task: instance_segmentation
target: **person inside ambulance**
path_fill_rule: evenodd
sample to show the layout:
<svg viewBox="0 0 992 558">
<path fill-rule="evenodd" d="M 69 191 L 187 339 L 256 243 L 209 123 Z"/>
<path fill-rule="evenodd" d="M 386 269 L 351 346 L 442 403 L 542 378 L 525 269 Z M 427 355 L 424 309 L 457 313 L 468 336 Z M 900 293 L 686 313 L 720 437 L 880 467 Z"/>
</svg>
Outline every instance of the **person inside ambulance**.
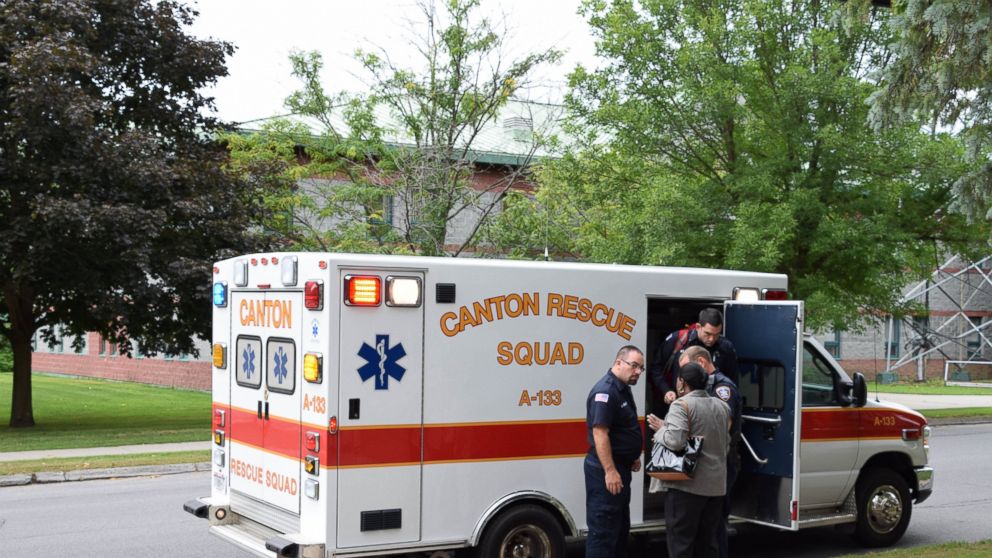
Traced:
<svg viewBox="0 0 992 558">
<path fill-rule="evenodd" d="M 711 396 L 716 397 L 728 404 L 731 411 L 731 424 L 730 441 L 727 456 L 726 494 L 724 499 L 721 522 L 717 529 L 720 558 L 728 558 L 728 523 L 731 501 L 730 494 L 740 468 L 740 456 L 738 452 L 738 444 L 741 436 L 742 412 L 742 403 L 736 384 L 715 367 L 707 350 L 700 346 L 693 346 L 684 350 L 679 360 L 680 371 L 690 363 L 697 363 L 707 374 L 706 392 Z"/>
<path fill-rule="evenodd" d="M 592 387 L 587 398 L 587 439 L 590 447 L 584 462 L 588 535 L 586 541 L 586 558 L 622 558 L 626 556 L 630 525 L 631 474 L 639 471 L 641 466 L 642 436 L 636 405 L 630 386 L 635 385 L 644 369 L 644 358 L 642 350 L 628 344 L 620 349 L 610 370 Z"/>
<path fill-rule="evenodd" d="M 736 350 L 732 342 L 721 335 L 723 328 L 723 314 L 715 308 L 705 308 L 699 313 L 697 325 L 670 333 L 660 345 L 652 360 L 649 372 L 649 378 L 656 394 L 662 397 L 664 405 L 659 415 L 664 416 L 666 409 L 676 398 L 675 388 L 678 371 L 678 361 L 683 351 L 690 347 L 697 346 L 702 347 L 710 352 L 713 364 L 736 385 L 738 378 L 738 370 Z"/>
</svg>

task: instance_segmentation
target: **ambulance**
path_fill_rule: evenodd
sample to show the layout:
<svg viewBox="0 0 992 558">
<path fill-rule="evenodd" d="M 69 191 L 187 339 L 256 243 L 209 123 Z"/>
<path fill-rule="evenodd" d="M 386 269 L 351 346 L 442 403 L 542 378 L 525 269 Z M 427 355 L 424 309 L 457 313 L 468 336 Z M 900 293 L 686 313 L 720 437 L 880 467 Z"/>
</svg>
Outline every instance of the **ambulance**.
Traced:
<svg viewBox="0 0 992 558">
<path fill-rule="evenodd" d="M 844 524 L 867 546 L 891 545 L 906 531 L 913 507 L 931 494 L 934 472 L 928 465 L 929 426 L 921 414 L 900 405 L 868 400 L 863 375 L 849 376 L 813 337 L 803 334 L 803 302 L 786 300 L 787 279 L 784 275 L 710 269 L 321 253 L 267 253 L 222 260 L 213 267 L 213 438 L 211 495 L 186 502 L 185 510 L 208 521 L 210 532 L 256 555 L 314 557 L 408 554 L 446 556 L 461 550 L 484 557 L 563 557 L 566 537 L 582 537 L 587 533 L 583 465 L 587 450 L 585 399 L 592 385 L 608 371 L 620 347 L 634 344 L 650 356 L 663 336 L 695 321 L 701 308 L 716 307 L 725 313 L 724 333 L 737 347 L 743 403 L 743 469 L 733 490 L 733 519 L 785 530 Z M 649 494 L 643 473 L 633 475 L 631 513 L 633 533 L 664 531 L 664 493 Z M 632 388 L 642 422 L 654 400 L 646 376 Z"/>
</svg>

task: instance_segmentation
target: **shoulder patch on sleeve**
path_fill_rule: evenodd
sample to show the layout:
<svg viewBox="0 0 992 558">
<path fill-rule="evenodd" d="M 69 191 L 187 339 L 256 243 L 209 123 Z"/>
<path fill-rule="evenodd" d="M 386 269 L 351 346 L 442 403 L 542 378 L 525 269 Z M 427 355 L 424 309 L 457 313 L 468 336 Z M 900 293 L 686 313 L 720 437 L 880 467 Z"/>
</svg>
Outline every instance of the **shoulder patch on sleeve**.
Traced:
<svg viewBox="0 0 992 558">
<path fill-rule="evenodd" d="M 595 396 L 594 400 L 597 402 L 607 403 L 609 398 L 609 394 L 607 393 L 597 393 Z"/>
<path fill-rule="evenodd" d="M 722 400 L 726 402 L 730 400 L 732 394 L 731 389 L 727 386 L 718 386 L 715 390 L 717 396 Z"/>
</svg>

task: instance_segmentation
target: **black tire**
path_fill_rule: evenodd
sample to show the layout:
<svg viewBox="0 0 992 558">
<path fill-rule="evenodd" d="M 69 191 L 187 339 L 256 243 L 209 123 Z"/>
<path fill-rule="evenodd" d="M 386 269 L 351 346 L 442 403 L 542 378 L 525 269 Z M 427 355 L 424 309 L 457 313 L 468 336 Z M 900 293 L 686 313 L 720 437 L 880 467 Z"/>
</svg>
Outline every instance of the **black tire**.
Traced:
<svg viewBox="0 0 992 558">
<path fill-rule="evenodd" d="M 565 558 L 565 544 L 563 530 L 555 517 L 545 509 L 535 505 L 523 504 L 509 509 L 501 513 L 487 526 L 475 554 L 479 558 Z"/>
<path fill-rule="evenodd" d="M 864 545 L 870 547 L 884 547 L 892 545 L 901 538 L 908 526 L 911 517 L 912 503 L 909 490 L 905 479 L 893 470 L 884 468 L 876 468 L 865 471 L 856 486 L 857 520 L 855 531 L 855 538 Z"/>
</svg>

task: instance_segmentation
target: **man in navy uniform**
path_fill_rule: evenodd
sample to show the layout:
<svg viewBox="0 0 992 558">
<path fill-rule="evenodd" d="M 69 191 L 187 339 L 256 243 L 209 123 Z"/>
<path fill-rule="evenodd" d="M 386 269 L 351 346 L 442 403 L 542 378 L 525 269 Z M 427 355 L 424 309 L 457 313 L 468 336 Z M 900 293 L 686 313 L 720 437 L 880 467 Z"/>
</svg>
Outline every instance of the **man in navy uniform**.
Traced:
<svg viewBox="0 0 992 558">
<path fill-rule="evenodd" d="M 588 535 L 586 542 L 586 558 L 626 558 L 630 523 L 629 507 L 631 496 L 630 486 L 633 472 L 639 472 L 643 436 L 640 426 L 635 402 L 630 387 L 636 383 L 644 369 L 644 356 L 639 348 L 627 345 L 620 349 L 611 368 L 592 388 L 587 399 L 587 423 L 589 450 L 584 462 Z"/>
<path fill-rule="evenodd" d="M 693 346 L 699 346 L 708 350 L 714 365 L 736 385 L 738 380 L 737 357 L 733 343 L 721 335 L 723 327 L 723 314 L 715 308 L 705 308 L 699 313 L 698 322 L 695 327 L 676 331 L 668 335 L 659 347 L 652 362 L 649 376 L 656 393 L 663 398 L 664 407 L 661 416 L 676 397 L 674 389 L 677 377 L 678 363 L 682 352 Z"/>
<path fill-rule="evenodd" d="M 741 435 L 742 411 L 742 404 L 736 384 L 719 370 L 715 366 L 708 351 L 700 346 L 693 346 L 684 350 L 679 360 L 680 369 L 690 363 L 698 363 L 708 376 L 706 391 L 710 396 L 716 397 L 725 402 L 729 406 L 731 413 L 730 441 L 727 458 L 726 492 L 720 524 L 717 529 L 717 536 L 720 558 L 728 558 L 728 521 L 731 501 L 730 494 L 740 468 L 740 456 L 738 452 L 738 445 Z"/>
</svg>

